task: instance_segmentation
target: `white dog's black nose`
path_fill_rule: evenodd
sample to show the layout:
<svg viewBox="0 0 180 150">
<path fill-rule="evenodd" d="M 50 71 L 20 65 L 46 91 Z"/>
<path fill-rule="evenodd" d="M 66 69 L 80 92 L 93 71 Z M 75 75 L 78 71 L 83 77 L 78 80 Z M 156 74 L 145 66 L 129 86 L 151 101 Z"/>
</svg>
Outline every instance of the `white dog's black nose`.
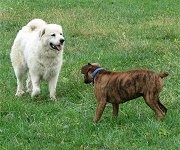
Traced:
<svg viewBox="0 0 180 150">
<path fill-rule="evenodd" d="M 63 44 L 65 40 L 64 39 L 60 39 L 60 43 Z"/>
</svg>

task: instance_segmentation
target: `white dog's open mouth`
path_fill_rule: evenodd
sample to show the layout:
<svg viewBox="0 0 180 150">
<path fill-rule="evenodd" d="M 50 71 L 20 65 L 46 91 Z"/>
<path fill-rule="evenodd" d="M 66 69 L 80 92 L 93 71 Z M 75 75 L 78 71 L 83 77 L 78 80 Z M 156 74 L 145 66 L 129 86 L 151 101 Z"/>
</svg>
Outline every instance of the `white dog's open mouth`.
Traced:
<svg viewBox="0 0 180 150">
<path fill-rule="evenodd" d="M 50 43 L 51 48 L 59 51 L 61 50 L 61 45 L 55 45 L 52 43 Z"/>
</svg>

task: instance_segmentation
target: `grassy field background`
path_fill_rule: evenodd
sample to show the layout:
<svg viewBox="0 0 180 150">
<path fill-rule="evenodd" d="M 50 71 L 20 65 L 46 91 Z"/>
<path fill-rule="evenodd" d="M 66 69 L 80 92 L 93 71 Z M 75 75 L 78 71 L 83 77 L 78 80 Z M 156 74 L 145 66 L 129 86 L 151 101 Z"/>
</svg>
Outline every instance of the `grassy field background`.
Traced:
<svg viewBox="0 0 180 150">
<path fill-rule="evenodd" d="M 18 0 L 0 0 L 0 41 L 1 45 L 0 50 L 0 150 L 14 150 L 37 149 L 50 150 L 61 149 L 110 150 L 114 149 L 131 150 L 142 150 L 146 149 L 153 150 L 180 150 L 180 41 L 180 4 L 178 0 L 166 0 L 162 1 L 150 0 L 114 0 L 110 1 L 94 0 L 36 0 L 32 1 Z M 42 91 L 40 96 L 32 100 L 28 94 L 20 98 L 14 96 L 16 91 L 16 81 L 10 61 L 9 55 L 12 44 L 18 30 L 33 18 L 41 18 L 50 23 L 62 24 L 66 40 L 66 45 L 64 53 L 64 62 L 57 88 L 57 102 L 54 103 L 49 100 L 49 95 L 46 82 L 41 83 Z M 96 125 L 92 121 L 95 112 L 96 102 L 93 92 L 93 86 L 83 84 L 83 77 L 80 73 L 81 66 L 89 62 L 99 62 L 105 68 L 116 71 L 123 71 L 140 68 L 147 68 L 159 72 L 168 71 L 170 75 L 165 80 L 165 84 L 160 96 L 161 102 L 168 108 L 168 112 L 165 118 L 161 123 L 157 121 L 153 112 L 144 102 L 142 98 L 139 98 L 135 101 L 125 103 L 120 106 L 120 113 L 117 119 L 113 119 L 111 116 L 112 109 L 111 105 L 107 105 L 100 122 Z"/>
</svg>

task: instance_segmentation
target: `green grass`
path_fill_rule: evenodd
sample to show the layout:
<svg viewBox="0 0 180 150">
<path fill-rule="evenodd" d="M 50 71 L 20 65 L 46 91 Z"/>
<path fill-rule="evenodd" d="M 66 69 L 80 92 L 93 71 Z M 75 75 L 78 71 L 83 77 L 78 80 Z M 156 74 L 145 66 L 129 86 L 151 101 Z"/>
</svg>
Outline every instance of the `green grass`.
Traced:
<svg viewBox="0 0 180 150">
<path fill-rule="evenodd" d="M 103 149 L 142 150 L 146 149 L 153 150 L 176 150 L 180 149 L 180 82 L 180 4 L 178 0 L 166 0 L 162 1 L 152 0 L 115 0 L 111 1 L 83 0 L 36 0 L 32 1 L 16 0 L 0 0 L 0 41 L 1 45 L 0 50 L 0 110 L 1 114 L 0 127 L 0 150 L 29 149 L 41 149 L 46 150 L 65 149 L 76 149 L 95 150 Z M 54 103 L 49 100 L 49 95 L 46 82 L 42 83 L 42 92 L 40 96 L 32 100 L 27 93 L 20 98 L 14 96 L 16 91 L 16 81 L 9 57 L 10 49 L 17 32 L 23 26 L 33 18 L 41 18 L 50 23 L 62 24 L 66 39 L 66 45 L 64 53 L 64 62 L 57 88 L 57 95 L 58 101 Z M 142 98 L 129 102 L 125 103 L 120 106 L 120 113 L 117 119 L 111 118 L 112 106 L 108 104 L 99 123 L 95 125 L 92 121 L 96 106 L 96 101 L 93 92 L 93 86 L 83 84 L 83 77 L 80 73 L 81 66 L 89 62 L 99 62 L 104 68 L 117 71 L 123 71 L 138 68 L 147 68 L 159 72 L 164 71 L 168 71 L 170 75 L 165 80 L 165 85 L 161 93 L 160 98 L 163 104 L 168 108 L 168 112 L 165 118 L 161 123 L 157 121 L 153 112 L 144 102 Z"/>
</svg>

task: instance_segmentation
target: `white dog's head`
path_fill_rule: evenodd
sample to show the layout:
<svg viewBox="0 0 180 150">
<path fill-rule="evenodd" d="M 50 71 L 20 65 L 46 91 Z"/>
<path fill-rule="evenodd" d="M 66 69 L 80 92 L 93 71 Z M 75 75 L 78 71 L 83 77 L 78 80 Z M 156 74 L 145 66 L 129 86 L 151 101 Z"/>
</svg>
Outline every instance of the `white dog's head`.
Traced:
<svg viewBox="0 0 180 150">
<path fill-rule="evenodd" d="M 47 46 L 49 50 L 50 49 L 57 51 L 63 50 L 64 46 L 64 42 L 65 40 L 63 34 L 62 27 L 60 25 L 54 24 L 47 24 L 41 32 L 40 35 L 40 37 L 42 41 L 46 48 Z"/>
</svg>

